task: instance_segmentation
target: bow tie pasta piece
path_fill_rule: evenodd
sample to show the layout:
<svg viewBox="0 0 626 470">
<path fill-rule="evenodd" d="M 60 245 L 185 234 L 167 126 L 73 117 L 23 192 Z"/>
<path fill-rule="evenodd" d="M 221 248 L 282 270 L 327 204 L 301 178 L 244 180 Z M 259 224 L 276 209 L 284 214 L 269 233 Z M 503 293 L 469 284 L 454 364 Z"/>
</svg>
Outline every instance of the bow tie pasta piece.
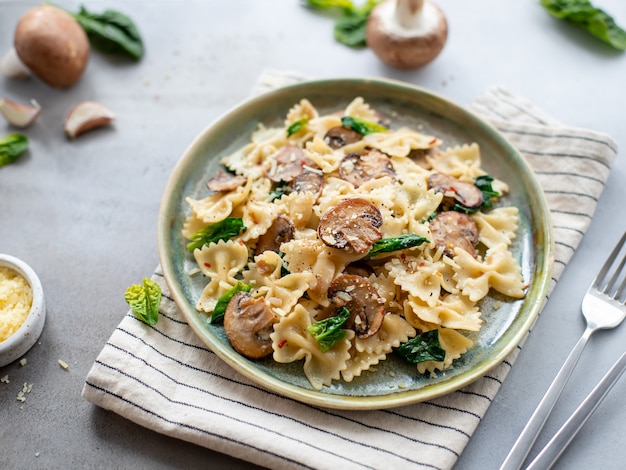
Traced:
<svg viewBox="0 0 626 470">
<path fill-rule="evenodd" d="M 323 385 L 329 386 L 333 380 L 339 380 L 341 371 L 347 367 L 347 362 L 350 357 L 349 351 L 354 334 L 353 330 L 348 330 L 344 339 L 336 343 L 332 348 L 325 352 L 321 351 L 316 341 L 307 329 L 312 323 L 309 311 L 299 303 L 289 316 L 281 318 L 274 328 L 274 332 L 270 336 L 272 340 L 274 352 L 273 357 L 276 362 L 283 363 L 288 363 L 304 359 L 304 373 L 315 390 L 321 390 Z"/>
<path fill-rule="evenodd" d="M 502 243 L 510 245 L 515 236 L 515 232 L 518 227 L 518 216 L 519 210 L 515 207 L 502 207 L 493 209 L 487 213 L 478 212 L 472 215 L 473 218 L 479 230 L 479 239 L 486 247 L 491 248 Z"/>
<path fill-rule="evenodd" d="M 442 371 L 449 368 L 454 360 L 459 358 L 473 346 L 473 341 L 454 329 L 444 328 L 438 328 L 440 346 L 445 350 L 445 359 L 439 362 L 433 361 L 418 362 L 417 367 L 418 372 L 422 374 L 429 373 L 433 374 L 438 370 Z"/>
<path fill-rule="evenodd" d="M 514 298 L 524 298 L 524 287 L 520 267 L 507 248 L 506 244 L 503 243 L 487 250 L 484 261 L 477 260 L 463 250 L 457 249 L 454 261 L 459 267 L 454 275 L 457 285 L 463 294 L 469 297 L 471 301 L 476 302 L 485 297 L 491 287 L 501 293 Z"/>
<path fill-rule="evenodd" d="M 249 178 L 246 184 L 232 191 L 216 193 L 200 200 L 195 200 L 191 198 L 185 198 L 191 209 L 193 218 L 197 219 L 206 225 L 218 222 L 228 217 L 236 206 L 242 203 L 248 195 L 252 186 L 252 179 Z M 183 234 L 188 238 L 187 235 L 193 234 Z"/>
<path fill-rule="evenodd" d="M 248 250 L 246 246 L 238 241 L 228 240 L 230 241 L 221 241 L 204 246 L 200 249 L 194 250 L 194 256 L 202 273 L 210 279 L 209 283 L 205 286 L 196 306 L 197 309 L 204 312 L 211 313 L 215 307 L 218 298 L 231 288 L 237 283 L 236 275 L 241 271 L 246 264 L 248 259 Z"/>
<path fill-rule="evenodd" d="M 458 330 L 479 331 L 482 324 L 481 313 L 476 305 L 467 298 L 457 294 L 449 294 L 444 297 L 440 298 L 434 306 L 431 306 L 417 297 L 409 296 L 407 304 L 410 309 L 405 310 L 405 318 L 410 324 L 419 328 L 424 322 Z"/>
</svg>

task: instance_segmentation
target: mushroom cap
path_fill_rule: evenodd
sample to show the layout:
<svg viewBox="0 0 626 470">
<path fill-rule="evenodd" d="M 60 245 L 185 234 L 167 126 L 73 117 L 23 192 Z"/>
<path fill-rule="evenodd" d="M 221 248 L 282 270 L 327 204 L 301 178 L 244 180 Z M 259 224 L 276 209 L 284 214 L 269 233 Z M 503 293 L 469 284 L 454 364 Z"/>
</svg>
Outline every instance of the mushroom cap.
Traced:
<svg viewBox="0 0 626 470">
<path fill-rule="evenodd" d="M 82 75 L 87 65 L 90 52 L 90 45 L 86 34 L 82 28 L 72 16 L 58 7 L 47 5 L 41 5 L 28 10 L 21 18 L 17 24 L 14 36 L 14 47 L 21 61 L 39 78 L 52 87 L 63 88 L 73 85 Z"/>
<path fill-rule="evenodd" d="M 273 331 L 273 326 L 276 321 L 275 316 L 263 298 L 253 298 L 248 292 L 239 292 L 233 296 L 226 309 L 224 317 L 224 329 L 233 348 L 241 354 L 252 359 L 260 359 L 270 354 L 273 350 L 270 335 Z"/>
<path fill-rule="evenodd" d="M 396 0 L 386 0 L 374 8 L 369 16 L 366 30 L 367 44 L 383 62 L 394 67 L 405 69 L 419 68 L 429 63 L 437 57 L 445 45 L 448 33 L 448 27 L 446 17 L 434 3 L 424 0 L 421 13 L 422 17 L 415 28 L 406 28 L 396 23 L 395 14 Z"/>
<path fill-rule="evenodd" d="M 373 335 L 378 331 L 382 323 L 385 313 L 384 302 L 373 285 L 365 278 L 359 275 L 347 274 L 342 274 L 333 280 L 330 284 L 328 290 L 328 297 L 332 304 L 338 308 L 345 307 L 350 311 L 350 317 L 346 323 L 346 327 L 355 331 L 356 336 L 363 339 Z"/>
</svg>

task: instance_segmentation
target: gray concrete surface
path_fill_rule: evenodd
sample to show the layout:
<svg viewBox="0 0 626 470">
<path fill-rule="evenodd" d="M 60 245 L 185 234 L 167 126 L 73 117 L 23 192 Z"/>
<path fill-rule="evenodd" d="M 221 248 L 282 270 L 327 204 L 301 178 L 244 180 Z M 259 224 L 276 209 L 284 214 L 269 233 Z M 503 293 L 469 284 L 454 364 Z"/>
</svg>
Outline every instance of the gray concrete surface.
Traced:
<svg viewBox="0 0 626 470">
<path fill-rule="evenodd" d="M 10 384 L 0 383 L 0 468 L 221 468 L 244 469 L 254 465 L 148 431 L 81 399 L 80 393 L 88 370 L 127 309 L 123 296 L 126 287 L 152 272 L 158 261 L 156 227 L 161 195 L 172 168 L 188 144 L 210 122 L 245 98 L 264 68 L 291 69 L 319 78 L 374 75 L 394 78 L 425 86 L 463 105 L 491 86 L 500 86 L 525 97 L 569 125 L 594 129 L 611 135 L 621 148 L 591 227 L 557 287 L 513 369 L 459 461 L 457 469 L 496 469 L 583 329 L 579 306 L 583 293 L 599 265 L 626 226 L 626 164 L 623 153 L 626 146 L 626 56 L 549 17 L 537 1 L 439 0 L 450 24 L 449 42 L 439 59 L 418 71 L 398 71 L 385 66 L 368 50 L 352 50 L 333 41 L 331 19 L 303 8 L 298 0 L 177 1 L 173 0 L 85 1 L 94 11 L 114 7 L 132 16 L 143 34 L 148 52 L 139 64 L 93 53 L 86 74 L 75 87 L 56 91 L 34 79 L 22 83 L 0 79 L 0 95 L 23 101 L 35 98 L 44 108 L 38 122 L 26 131 L 32 148 L 18 163 L 0 169 L 0 251 L 22 258 L 38 272 L 45 289 L 49 318 L 39 342 L 27 355 L 26 367 L 16 363 L 0 368 L 0 376 L 9 375 Z M 556 469 L 623 468 L 626 452 L 623 442 L 626 419 L 626 382 L 622 379 L 557 464 Z M 624 349 L 625 327 L 593 337 L 537 444 L 544 444 Z M 62 132 L 63 116 L 72 103 L 91 99 L 107 105 L 118 115 L 115 125 L 69 141 Z M 13 29 L 19 17 L 38 0 L 0 0 L 0 54 L 11 46 Z M 596 2 L 626 26 L 626 3 L 616 0 Z M 24 382 L 34 385 L 24 404 L 15 399 Z M 58 1 L 72 10 L 78 9 L 78 2 Z M 0 135 L 13 130 L 0 121 Z M 59 368 L 58 358 L 69 363 L 69 370 Z"/>
</svg>

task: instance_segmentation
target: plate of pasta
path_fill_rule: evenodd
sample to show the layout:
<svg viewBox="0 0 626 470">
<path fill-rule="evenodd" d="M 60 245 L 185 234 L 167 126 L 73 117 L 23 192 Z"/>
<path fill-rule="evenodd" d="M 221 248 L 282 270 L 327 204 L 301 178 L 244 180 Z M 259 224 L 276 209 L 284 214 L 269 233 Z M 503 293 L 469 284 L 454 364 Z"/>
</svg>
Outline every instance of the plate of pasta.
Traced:
<svg viewBox="0 0 626 470">
<path fill-rule="evenodd" d="M 526 162 L 499 132 L 467 110 L 430 91 L 396 81 L 347 78 L 296 83 L 251 99 L 220 117 L 194 140 L 175 167 L 165 190 L 159 218 L 159 251 L 162 270 L 175 301 L 194 332 L 227 364 L 268 389 L 309 404 L 340 409 L 377 409 L 404 405 L 438 397 L 473 382 L 501 363 L 526 335 L 546 298 L 553 258 L 552 230 L 543 193 Z"/>
</svg>

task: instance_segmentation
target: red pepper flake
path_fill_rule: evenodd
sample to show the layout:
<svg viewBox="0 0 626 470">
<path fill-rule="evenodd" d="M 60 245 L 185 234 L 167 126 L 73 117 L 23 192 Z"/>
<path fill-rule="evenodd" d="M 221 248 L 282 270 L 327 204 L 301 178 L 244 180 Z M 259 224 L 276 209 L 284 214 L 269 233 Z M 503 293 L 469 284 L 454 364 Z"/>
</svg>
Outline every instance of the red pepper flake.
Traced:
<svg viewBox="0 0 626 470">
<path fill-rule="evenodd" d="M 406 259 L 406 254 L 402 253 L 400 256 L 400 257 L 404 262 Z"/>
<path fill-rule="evenodd" d="M 211 268 L 211 264 L 207 262 L 205 262 L 204 265 L 205 267 L 210 268 Z"/>
<path fill-rule="evenodd" d="M 285 339 L 281 340 L 278 344 L 278 348 L 282 348 L 287 342 L 287 341 L 288 340 Z"/>
<path fill-rule="evenodd" d="M 424 267 L 425 265 L 425 264 L 423 261 L 419 263 L 419 267 Z"/>
<path fill-rule="evenodd" d="M 241 246 L 245 245 L 244 244 L 243 240 L 239 239 L 241 240 L 238 241 Z"/>
<path fill-rule="evenodd" d="M 428 144 L 428 145 L 432 146 L 436 144 L 438 139 L 437 138 L 433 138 Z"/>
<path fill-rule="evenodd" d="M 259 222 L 255 220 L 253 220 L 253 224 L 256 225 L 258 225 Z"/>
</svg>

